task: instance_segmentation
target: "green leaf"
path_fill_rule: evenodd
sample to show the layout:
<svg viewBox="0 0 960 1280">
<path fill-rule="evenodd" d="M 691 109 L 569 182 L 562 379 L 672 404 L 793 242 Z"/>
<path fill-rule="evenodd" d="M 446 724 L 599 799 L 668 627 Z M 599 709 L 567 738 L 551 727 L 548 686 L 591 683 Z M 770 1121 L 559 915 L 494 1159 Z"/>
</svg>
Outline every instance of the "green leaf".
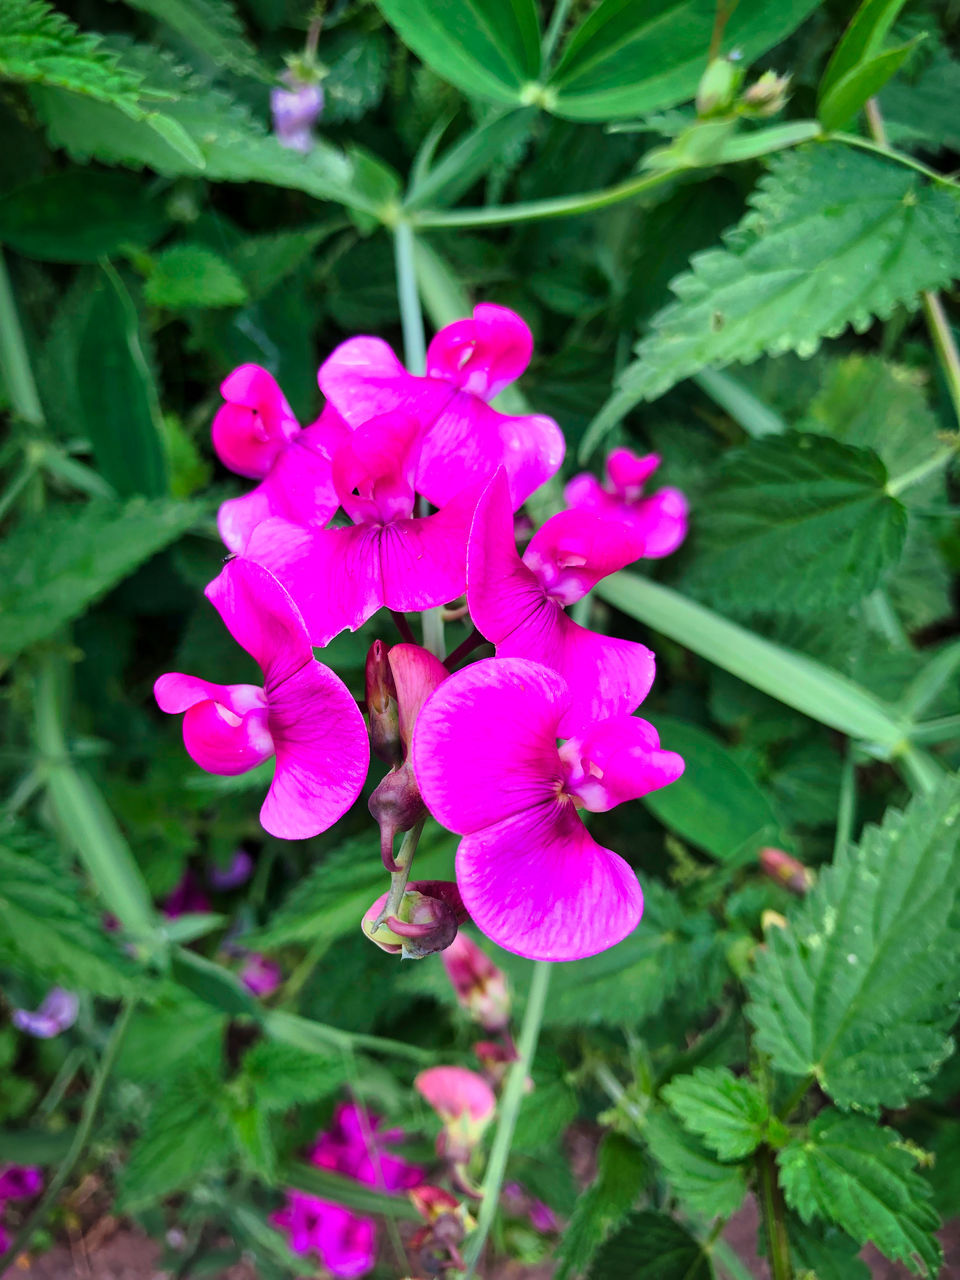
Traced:
<svg viewBox="0 0 960 1280">
<path fill-rule="evenodd" d="M 193 307 L 215 308 L 240 305 L 247 301 L 247 291 L 242 281 L 232 266 L 217 254 L 199 244 L 179 244 L 167 248 L 153 260 L 149 277 L 144 288 L 144 296 L 151 305 L 173 310 L 181 310 Z"/>
<path fill-rule="evenodd" d="M 687 840 L 724 862 L 739 864 L 752 860 L 757 849 L 777 836 L 780 824 L 768 798 L 737 760 L 713 735 L 698 727 L 669 717 L 657 717 L 657 728 L 664 748 L 676 751 L 684 758 L 686 766 L 683 776 L 671 786 L 644 796 L 644 803 L 661 822 Z"/>
<path fill-rule="evenodd" d="M 266 81 L 272 79 L 271 74 L 259 60 L 255 49 L 244 32 L 241 21 L 229 0 L 124 0 L 129 6 L 153 16 L 176 32 L 208 59 L 217 68 L 227 68 L 241 75 L 247 75 Z"/>
<path fill-rule="evenodd" d="M 206 1004 L 231 1016 L 245 1016 L 259 1021 L 261 1013 L 260 1007 L 252 994 L 236 975 L 205 956 L 182 947 L 177 947 L 172 951 L 170 960 L 171 976 L 188 991 Z"/>
<path fill-rule="evenodd" d="M 601 0 L 573 32 L 548 83 L 551 110 L 568 119 L 605 121 L 658 110 L 693 98 L 707 60 L 717 10 L 712 0 L 654 0 L 642 4 L 627 0 Z M 785 0 L 773 6 L 761 0 L 744 0 L 730 9 L 720 51 L 725 54 L 737 48 L 748 63 L 787 36 L 815 9 L 815 0 Z"/>
<path fill-rule="evenodd" d="M 930 1187 L 913 1169 L 917 1159 L 894 1131 L 859 1117 L 847 1117 L 829 1108 L 816 1117 L 805 1140 L 794 1140 L 779 1153 L 780 1179 L 786 1201 L 806 1223 L 816 1218 L 834 1222 L 861 1244 L 871 1242 L 889 1258 L 903 1260 L 916 1274 L 937 1276 L 943 1255 L 935 1235 L 940 1218 L 930 1203 Z"/>
<path fill-rule="evenodd" d="M 710 1148 L 723 1160 L 741 1159 L 751 1153 L 764 1139 L 770 1112 L 763 1094 L 752 1080 L 736 1077 L 729 1069 L 700 1067 L 690 1075 L 676 1077 L 662 1090 L 665 1100 L 687 1129 L 699 1135 Z"/>
<path fill-rule="evenodd" d="M 808 610 L 837 610 L 866 596 L 900 556 L 906 531 L 906 514 L 901 503 L 887 492 L 887 470 L 875 454 L 820 436 L 792 434 L 755 440 L 724 455 L 705 497 L 696 527 L 696 552 L 685 582 L 694 593 L 727 611 L 803 613 Z"/>
<path fill-rule="evenodd" d="M 883 89 L 879 100 L 891 141 L 896 145 L 925 148 L 934 151 L 944 148 L 960 151 L 960 122 L 953 106 L 960 95 L 960 63 L 951 57 L 946 50 L 941 47 L 936 49 L 929 62 L 917 76 L 901 77 L 891 82 Z"/>
<path fill-rule="evenodd" d="M 355 1065 L 345 1053 L 332 1053 L 327 1057 L 297 1049 L 289 1045 L 264 1039 L 247 1052 L 243 1060 L 243 1074 L 250 1084 L 257 1107 L 267 1112 L 280 1111 L 327 1096 L 343 1086 L 355 1069 Z"/>
<path fill-rule="evenodd" d="M 0 640 L 0 656 L 8 662 L 24 649 L 50 636 L 62 625 L 83 613 L 89 606 L 150 557 L 180 537 L 195 522 L 203 510 L 199 504 L 135 498 L 125 503 L 97 501 L 81 506 L 53 507 L 36 519 L 21 524 L 0 544 L 0 611 L 5 619 Z"/>
<path fill-rule="evenodd" d="M 323 38 L 323 60 L 328 72 L 323 82 L 324 98 L 323 125 L 357 120 L 378 106 L 386 88 L 394 48 L 384 30 L 358 32 L 333 32 Z"/>
<path fill-rule="evenodd" d="M 926 182 L 912 170 L 837 144 L 813 144 L 777 156 L 749 200 L 753 207 L 739 225 L 725 235 L 726 246 L 694 257 L 691 270 L 672 283 L 678 299 L 653 318 L 650 334 L 637 347 L 638 358 L 622 374 L 617 391 L 592 424 L 582 449 L 588 453 L 635 403 L 656 397 L 700 369 L 792 350 L 809 357 L 824 337 L 838 336 L 849 325 L 862 332 L 875 317 L 888 318 L 899 305 L 914 306 L 921 291 L 945 286 L 957 273 L 959 241 L 956 194 Z"/>
<path fill-rule="evenodd" d="M 364 1215 L 378 1214 L 386 1217 L 417 1220 L 419 1216 L 411 1201 L 403 1194 L 392 1195 L 375 1189 L 345 1176 L 298 1161 L 284 1168 L 282 1180 L 283 1184 L 344 1206 Z"/>
<path fill-rule="evenodd" d="M 915 49 L 919 39 L 915 39 L 861 63 L 831 86 L 821 99 L 818 110 L 818 116 L 825 130 L 839 130 L 849 123 L 863 107 L 867 100 L 877 94 L 896 73 Z"/>
<path fill-rule="evenodd" d="M 650 1152 L 674 1191 L 689 1209 L 710 1218 L 732 1214 L 740 1206 L 746 1193 L 744 1169 L 737 1164 L 721 1164 L 695 1136 L 687 1132 L 665 1112 L 655 1112 L 647 1117 L 643 1130 Z"/>
<path fill-rule="evenodd" d="M 535 115 L 532 109 L 499 113 L 458 139 L 422 177 L 414 183 L 404 204 L 406 208 L 443 207 L 456 201 L 480 178 L 488 173 L 492 164 L 506 151 L 516 147 L 529 136 Z"/>
<path fill-rule="evenodd" d="M 337 215 L 321 223 L 301 229 L 246 237 L 228 253 L 229 259 L 251 299 L 260 300 L 293 273 L 306 266 L 314 250 L 326 239 L 347 224 L 342 215 Z"/>
<path fill-rule="evenodd" d="M 821 103 L 849 75 L 880 52 L 881 45 L 904 5 L 905 0 L 863 0 L 832 54 L 820 83 L 818 94 Z"/>
<path fill-rule="evenodd" d="M 379 10 L 406 44 L 439 75 L 467 93 L 514 105 L 522 100 L 522 90 L 540 74 L 540 34 L 536 7 L 532 0 L 404 0 L 377 0 Z"/>
<path fill-rule="evenodd" d="M 180 988 L 168 984 L 161 1001 L 149 1008 L 140 1007 L 134 1012 L 132 1024 L 121 1046 L 116 1068 L 117 1074 L 142 1085 L 164 1085 L 188 1066 L 192 1070 L 199 1069 L 218 1075 L 222 1069 L 224 1037 L 228 1022 L 227 1018 L 213 1015 L 208 1005 L 187 998 Z"/>
<path fill-rule="evenodd" d="M 866 827 L 859 847 L 842 849 L 833 866 L 822 873 L 816 887 L 790 916 L 787 928 L 770 930 L 748 985 L 751 1001 L 746 1012 L 757 1030 L 757 1042 L 779 1070 L 799 1076 L 811 1075 L 841 1107 L 897 1108 L 928 1091 L 930 1080 L 953 1048 L 949 1035 L 960 972 L 960 930 L 956 913 L 960 888 L 960 853 L 955 826 L 960 815 L 960 782 L 954 776 L 931 794 L 917 797 L 904 813 L 889 809 L 881 827 Z"/>
<path fill-rule="evenodd" d="M 598 1171 L 595 1180 L 579 1197 L 557 1252 L 558 1267 L 555 1280 L 564 1280 L 583 1271 L 604 1239 L 619 1226 L 632 1207 L 649 1177 L 649 1164 L 641 1148 L 621 1135 L 610 1132 L 604 1137 L 597 1154 Z M 621 1275 L 634 1275 L 629 1269 Z"/>
<path fill-rule="evenodd" d="M 621 1231 L 602 1247 L 589 1272 L 589 1280 L 663 1280 L 711 1280 L 714 1274 L 709 1254 L 685 1228 L 669 1216 L 651 1211 L 631 1214 Z"/>
<path fill-rule="evenodd" d="M 162 203 L 132 175 L 71 168 L 19 186 L 0 199 L 0 240 L 24 255 L 46 261 L 72 263 L 93 262 L 127 248 L 148 248 L 162 235 L 169 222 Z"/>
<path fill-rule="evenodd" d="M 836 1228 L 819 1223 L 805 1225 L 791 1215 L 788 1221 L 788 1236 L 791 1249 L 803 1280 L 813 1280 L 806 1273 L 812 1273 L 816 1280 L 871 1280 L 871 1269 L 857 1256 L 860 1246 L 847 1235 Z"/>
<path fill-rule="evenodd" d="M 99 470 L 123 498 L 139 494 L 158 499 L 169 491 L 169 477 L 157 391 L 144 348 L 145 339 L 135 306 L 120 276 L 109 266 L 89 308 L 77 358 L 77 380 L 81 425 L 92 446 Z"/>
</svg>

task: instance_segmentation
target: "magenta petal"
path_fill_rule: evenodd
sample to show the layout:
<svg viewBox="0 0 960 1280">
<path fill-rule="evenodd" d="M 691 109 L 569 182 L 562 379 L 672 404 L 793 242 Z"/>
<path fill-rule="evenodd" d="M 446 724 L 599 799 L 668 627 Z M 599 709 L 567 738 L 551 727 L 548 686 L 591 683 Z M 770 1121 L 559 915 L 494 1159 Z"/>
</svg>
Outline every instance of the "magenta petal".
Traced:
<svg viewBox="0 0 960 1280">
<path fill-rule="evenodd" d="M 226 467 L 242 475 L 258 478 L 266 474 L 278 453 L 300 430 L 298 422 L 275 380 L 267 371 L 256 365 L 248 364 L 235 369 L 224 381 L 220 388 L 226 402 L 216 414 L 212 427 L 213 447 Z"/>
<path fill-rule="evenodd" d="M 620 856 L 596 843 L 586 830 L 571 803 L 544 802 L 462 839 L 456 858 L 457 878 L 466 907 L 477 926 L 500 947 L 531 959 L 561 961 L 583 958 L 612 947 L 633 931 L 642 916 L 643 896 L 634 871 Z"/>
<path fill-rule="evenodd" d="M 564 743 L 559 754 L 568 767 L 566 789 L 577 795 L 587 809 L 596 812 L 605 811 L 676 781 L 684 772 L 684 761 L 677 753 L 660 749 L 659 735 L 653 725 L 638 717 L 622 716 L 599 721 L 587 728 L 583 734 Z"/>
<path fill-rule="evenodd" d="M 428 347 L 426 370 L 428 376 L 443 379 L 486 400 L 490 400 L 525 371 L 529 364 L 533 349 L 533 338 L 529 328 L 520 316 L 508 308 L 488 303 L 480 303 L 474 309 L 472 318 L 452 322 L 437 333 Z"/>
<path fill-rule="evenodd" d="M 585 472 L 574 475 L 564 488 L 564 500 L 569 508 L 581 508 L 592 509 L 602 506 L 605 500 L 609 501 L 610 497 L 603 489 L 599 480 L 593 474 Z"/>
<path fill-rule="evenodd" d="M 314 659 L 273 689 L 270 695 L 269 722 L 276 749 L 277 763 L 274 778 L 261 810 L 261 823 L 269 833 L 284 839 L 304 839 L 327 829 L 349 809 L 361 791 L 369 763 L 369 743 L 364 720 L 354 699 L 336 673 Z"/>
<path fill-rule="evenodd" d="M 338 346 L 320 367 L 317 377 L 320 389 L 340 415 L 354 428 L 375 417 L 402 408 L 414 413 L 423 421 L 430 421 L 451 394 L 451 389 L 440 382 L 418 387 L 424 381 L 409 374 L 386 342 L 378 338 L 362 336 L 349 339 Z M 426 416 L 420 413 L 412 401 L 419 393 Z"/>
<path fill-rule="evenodd" d="M 607 472 L 611 482 L 616 490 L 625 495 L 632 489 L 639 490 L 661 464 L 661 456 L 655 453 L 641 456 L 624 447 L 619 447 L 612 450 L 607 459 Z"/>
<path fill-rule="evenodd" d="M 544 590 L 536 575 L 521 560 L 516 550 L 512 507 L 505 473 L 501 469 L 488 484 L 478 502 L 469 535 L 467 563 L 467 595 L 471 618 L 479 632 L 496 645 L 541 607 L 544 600 Z"/>
<path fill-rule="evenodd" d="M 178 714 L 201 702 L 211 699 L 230 706 L 231 692 L 236 686 L 225 686 L 206 681 L 193 676 L 180 673 L 168 673 L 159 677 L 154 684 L 154 696 L 161 710 L 170 714 Z M 246 688 L 255 689 L 254 685 Z"/>
<path fill-rule="evenodd" d="M 413 730 L 421 708 L 434 689 L 448 677 L 449 673 L 443 663 L 427 650 L 415 644 L 402 643 L 393 646 L 388 653 L 389 668 L 396 686 L 400 735 L 405 748 L 409 751 Z"/>
<path fill-rule="evenodd" d="M 245 772 L 270 758 L 275 752 L 268 724 L 266 706 L 239 715 L 217 701 L 209 700 L 192 705 L 185 713 L 182 726 L 184 745 L 189 755 L 202 769 L 215 774 L 231 776 Z"/>
<path fill-rule="evenodd" d="M 648 498 L 642 499 L 633 507 L 633 520 L 643 540 L 643 556 L 647 558 L 661 558 L 670 554 L 678 548 L 685 539 L 688 529 L 689 504 L 685 496 L 680 490 L 668 487 L 658 491 Z"/>
<path fill-rule="evenodd" d="M 471 488 L 460 495 L 440 511 L 429 517 L 394 521 L 380 529 L 379 552 L 383 586 L 383 603 L 399 612 L 418 611 L 448 602 L 463 594 L 466 584 L 467 539 L 477 497 L 476 488 Z"/>
<path fill-rule="evenodd" d="M 358 1216 L 332 1203 L 325 1206 L 325 1210 L 316 1240 L 317 1250 L 323 1263 L 333 1276 L 347 1280 L 365 1275 L 374 1268 L 376 1257 L 376 1234 L 374 1222 L 370 1219 Z"/>
<path fill-rule="evenodd" d="M 413 735 L 413 765 L 422 796 L 429 810 L 443 825 L 460 834 L 472 832 L 544 802 L 556 794 L 562 778 L 556 744 L 558 722 L 569 703 L 564 683 L 554 673 L 534 662 L 487 659 L 459 671 L 440 685 L 421 710 Z"/>
<path fill-rule="evenodd" d="M 333 483 L 331 461 L 309 445 L 308 437 L 313 428 L 307 428 L 279 453 L 262 482 L 246 495 L 225 501 L 220 506 L 217 519 L 219 532 L 227 548 L 236 553 L 242 553 L 252 532 L 263 520 L 276 515 L 298 525 L 324 527 L 336 512 L 339 502 Z"/>
<path fill-rule="evenodd" d="M 553 596 L 569 605 L 587 593 L 603 578 L 634 562 L 643 552 L 646 540 L 632 526 L 613 523 L 587 511 L 573 509 L 556 513 L 534 534 L 523 556 L 523 562 L 534 571 Z"/>
<path fill-rule="evenodd" d="M 230 560 L 219 575 L 205 588 L 205 593 L 218 612 L 234 639 L 253 657 L 264 672 L 266 692 L 311 660 L 313 654 L 305 623 L 293 600 L 278 579 L 261 565 L 246 557 Z"/>
</svg>

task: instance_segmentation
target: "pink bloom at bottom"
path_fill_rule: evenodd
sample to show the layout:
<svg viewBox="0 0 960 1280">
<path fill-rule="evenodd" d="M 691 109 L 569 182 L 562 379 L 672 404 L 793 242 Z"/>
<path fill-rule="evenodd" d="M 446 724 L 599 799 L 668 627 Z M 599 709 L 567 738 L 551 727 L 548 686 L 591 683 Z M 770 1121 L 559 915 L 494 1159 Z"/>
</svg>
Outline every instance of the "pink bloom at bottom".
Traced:
<svg viewBox="0 0 960 1280">
<path fill-rule="evenodd" d="M 679 754 L 661 750 L 655 727 L 635 716 L 616 715 L 587 724 L 558 748 L 559 729 L 571 706 L 571 692 L 556 671 L 524 659 L 489 659 L 461 670 L 440 685 L 421 711 L 413 736 L 413 764 L 427 809 L 446 827 L 462 836 L 456 857 L 456 874 L 464 905 L 476 925 L 499 946 L 528 958 L 554 961 L 580 959 L 614 946 L 637 927 L 644 899 L 634 871 L 619 855 L 595 842 L 579 817 L 580 807 L 599 813 L 676 780 L 685 767 Z"/>
<path fill-rule="evenodd" d="M 438 1141 L 438 1154 L 448 1156 L 455 1161 L 466 1161 L 484 1133 L 494 1114 L 496 1107 L 496 1098 L 490 1086 L 482 1076 L 466 1068 L 457 1066 L 435 1066 L 420 1072 L 413 1085 L 444 1123 L 444 1132 Z"/>
<path fill-rule="evenodd" d="M 365 1275 L 374 1267 L 376 1253 L 376 1228 L 373 1220 L 353 1213 L 339 1205 L 296 1190 L 289 1190 L 284 1207 L 270 1217 L 271 1223 L 286 1234 L 292 1251 L 301 1255 L 314 1254 L 334 1276 L 347 1278 Z M 403 1139 L 402 1129 L 382 1129 L 382 1119 L 349 1102 L 337 1108 L 331 1128 L 319 1135 L 309 1157 L 312 1164 L 389 1192 L 408 1190 L 423 1181 L 424 1170 L 387 1151 L 386 1146 Z"/>
</svg>

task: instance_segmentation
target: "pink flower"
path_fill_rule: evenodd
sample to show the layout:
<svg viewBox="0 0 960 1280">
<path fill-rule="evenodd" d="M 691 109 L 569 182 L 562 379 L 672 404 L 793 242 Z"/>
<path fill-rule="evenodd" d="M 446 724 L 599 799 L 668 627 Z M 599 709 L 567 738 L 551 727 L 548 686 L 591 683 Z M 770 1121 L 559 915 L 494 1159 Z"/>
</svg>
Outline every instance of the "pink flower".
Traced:
<svg viewBox="0 0 960 1280">
<path fill-rule="evenodd" d="M 459 1003 L 487 1032 L 495 1033 L 505 1030 L 510 1021 L 510 998 L 505 974 L 467 934 L 460 932 L 448 948 L 442 952 L 441 958 Z"/>
<path fill-rule="evenodd" d="M 688 505 L 685 495 L 676 488 L 664 488 L 649 496 L 643 494 L 644 485 L 661 464 L 661 457 L 656 454 L 640 456 L 625 447 L 612 450 L 607 460 L 608 483 L 605 488 L 590 472 L 574 476 L 565 488 L 565 499 L 570 508 L 588 511 L 630 528 L 640 539 L 637 557 L 661 558 L 676 550 L 684 540 L 688 526 Z"/>
<path fill-rule="evenodd" d="M 205 913 L 211 911 L 211 903 L 194 873 L 188 868 L 165 900 L 162 908 L 164 916 L 169 919 L 176 919 L 185 914 L 192 913 Z"/>
<path fill-rule="evenodd" d="M 675 753 L 661 751 L 655 728 L 642 719 L 619 715 L 596 721 L 558 748 L 557 737 L 571 707 L 572 693 L 557 672 L 525 659 L 487 659 L 461 670 L 440 685 L 423 708 L 414 733 L 413 760 L 421 792 L 430 812 L 446 827 L 463 836 L 456 857 L 457 879 L 466 909 L 479 928 L 501 947 L 529 958 L 556 961 L 587 957 L 616 944 L 637 927 L 644 901 L 635 873 L 621 857 L 596 843 L 581 822 L 578 808 L 602 811 L 672 782 L 683 772 L 683 760 Z"/>
<path fill-rule="evenodd" d="M 363 1276 L 373 1268 L 376 1254 L 376 1229 L 373 1220 L 355 1214 L 338 1205 L 298 1191 L 290 1190 L 283 1208 L 271 1217 L 272 1224 L 285 1232 L 292 1250 L 301 1255 L 314 1253 L 335 1277 Z M 402 1130 L 383 1130 L 381 1119 L 351 1103 L 338 1106 L 331 1129 L 319 1135 L 309 1157 L 312 1164 L 386 1191 L 404 1191 L 422 1182 L 424 1170 L 386 1151 L 386 1146 L 403 1138 Z"/>
<path fill-rule="evenodd" d="M 246 555 L 276 573 L 301 610 L 313 644 L 322 647 L 345 628 L 356 630 L 382 606 L 399 611 L 417 611 L 446 602 L 463 593 L 465 582 L 466 540 L 478 493 L 476 485 L 460 492 L 434 516 L 415 518 L 414 476 L 419 448 L 419 425 L 415 419 L 404 413 L 391 413 L 364 422 L 338 448 L 333 459 L 333 483 L 337 498 L 353 525 L 322 530 L 303 528 L 275 518 L 260 523 L 247 544 Z"/>
<path fill-rule="evenodd" d="M 218 411 L 212 423 L 213 446 L 223 464 L 236 473 L 261 481 L 248 495 L 222 502 L 218 515 L 218 529 L 229 550 L 242 553 L 255 526 L 270 516 L 281 517 L 296 524 L 324 527 L 337 509 L 338 500 L 333 486 L 331 460 L 333 451 L 349 430 L 335 410 L 327 406 L 316 423 L 302 429 L 271 373 L 256 365 L 248 364 L 237 368 L 222 382 L 221 392 L 226 402 Z"/>
<path fill-rule="evenodd" d="M 270 103 L 275 135 L 282 146 L 306 154 L 315 145 L 311 129 L 323 111 L 324 93 L 319 83 L 302 79 L 289 69 L 280 77 L 286 88 L 273 88 L 270 94 Z"/>
<path fill-rule="evenodd" d="M 43 1188 L 43 1174 L 39 1167 L 8 1164 L 0 1168 L 0 1202 L 28 1198 L 37 1195 Z"/>
<path fill-rule="evenodd" d="M 516 312 L 485 302 L 475 308 L 472 316 L 452 323 L 436 334 L 427 351 L 426 378 L 409 374 L 383 339 L 357 336 L 339 345 L 319 369 L 318 382 L 329 403 L 355 428 L 373 416 L 400 409 L 413 414 L 423 426 L 423 439 L 416 476 L 418 490 L 437 506 L 445 506 L 468 484 L 488 478 L 502 465 L 508 470 L 513 506 L 517 507 L 558 470 L 564 455 L 564 439 L 555 421 L 542 415 L 508 416 L 492 408 L 488 402 L 523 373 L 530 361 L 533 343 L 529 328 Z"/>
<path fill-rule="evenodd" d="M 501 472 L 487 486 L 477 506 L 468 546 L 467 596 L 472 619 L 480 633 L 495 644 L 498 657 L 526 657 L 554 668 L 569 686 L 570 702 L 561 731 L 566 737 L 580 725 L 604 715 L 621 715 L 635 711 L 649 690 L 655 677 L 655 655 L 642 644 L 604 636 L 582 627 L 567 615 L 564 607 L 585 595 L 597 581 L 635 558 L 631 535 L 588 513 L 564 511 L 547 521 L 531 540 L 521 560 L 516 550 L 508 490 Z"/>
<path fill-rule="evenodd" d="M 496 1098 L 489 1084 L 478 1074 L 466 1068 L 457 1066 L 436 1066 L 420 1072 L 414 1082 L 415 1088 L 439 1116 L 445 1128 L 438 1142 L 438 1153 L 458 1163 L 467 1161 L 490 1122 L 496 1109 Z"/>
<path fill-rule="evenodd" d="M 240 980 L 252 994 L 260 998 L 271 995 L 279 986 L 283 977 L 282 969 L 277 963 L 258 953 L 250 953 L 244 962 L 239 972 Z"/>
<path fill-rule="evenodd" d="M 231 560 L 205 591 L 234 638 L 256 659 L 264 674 L 264 686 L 220 685 L 179 673 L 160 676 L 153 690 L 162 711 L 184 714 L 183 731 L 185 747 L 194 761 L 209 772 L 231 775 L 243 773 L 276 755 L 276 771 L 259 816 L 265 829 L 278 838 L 305 839 L 327 829 L 349 809 L 361 790 L 369 762 L 369 745 L 362 715 L 345 685 L 330 669 L 315 660 L 304 622 L 287 593 L 266 570 L 244 559 Z"/>
<path fill-rule="evenodd" d="M 36 1038 L 51 1039 L 73 1026 L 78 1016 L 79 1002 L 77 995 L 56 986 L 49 992 L 35 1012 L 22 1009 L 14 1010 L 12 1016 L 13 1025 L 19 1030 Z M 0 1199 L 4 1199 L 4 1193 L 0 1189 Z M 10 1193 L 6 1193 L 6 1198 L 11 1198 Z M 25 1192 L 21 1194 L 34 1194 L 31 1192 Z"/>
</svg>

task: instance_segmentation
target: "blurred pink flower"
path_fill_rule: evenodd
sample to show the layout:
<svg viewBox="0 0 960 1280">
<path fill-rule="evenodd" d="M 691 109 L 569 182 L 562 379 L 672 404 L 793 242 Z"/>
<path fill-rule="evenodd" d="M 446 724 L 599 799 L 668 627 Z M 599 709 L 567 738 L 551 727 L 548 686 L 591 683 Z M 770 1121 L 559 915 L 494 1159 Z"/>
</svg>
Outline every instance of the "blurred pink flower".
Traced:
<svg viewBox="0 0 960 1280">
<path fill-rule="evenodd" d="M 448 948 L 441 953 L 442 962 L 460 1005 L 489 1033 L 501 1032 L 508 1026 L 510 1018 L 510 998 L 505 975 L 473 940 L 461 930 Z"/>
<path fill-rule="evenodd" d="M 241 967 L 239 973 L 240 979 L 250 992 L 259 998 L 271 995 L 282 984 L 283 972 L 279 964 L 260 954 L 253 952 L 248 955 Z"/>
<path fill-rule="evenodd" d="M 322 113 L 324 102 L 324 92 L 317 81 L 302 80 L 291 68 L 280 77 L 284 87 L 273 88 L 269 96 L 275 136 L 282 146 L 306 154 L 314 147 L 312 128 Z"/>
<path fill-rule="evenodd" d="M 206 913 L 211 911 L 211 903 L 193 871 L 187 869 L 163 903 L 162 909 L 164 916 L 170 919 L 176 919 L 185 914 L 192 913 Z"/>
<path fill-rule="evenodd" d="M 635 558 L 662 558 L 679 548 L 687 533 L 689 505 L 684 494 L 676 488 L 666 487 L 646 497 L 643 492 L 645 483 L 660 466 L 661 458 L 656 454 L 640 456 L 625 447 L 612 450 L 607 460 L 607 486 L 590 473 L 581 473 L 572 478 L 565 488 L 565 500 L 570 508 L 588 511 L 629 528 L 639 539 Z"/>
<path fill-rule="evenodd" d="M 458 1163 L 467 1161 L 490 1122 L 496 1110 L 496 1098 L 489 1084 L 477 1073 L 460 1066 L 439 1066 L 429 1068 L 419 1073 L 414 1082 L 415 1088 L 443 1121 L 444 1131 L 438 1140 L 438 1153 Z"/>
<path fill-rule="evenodd" d="M 12 1017 L 13 1025 L 19 1030 L 36 1038 L 45 1039 L 53 1038 L 74 1025 L 78 1016 L 79 1002 L 77 995 L 56 986 L 46 996 L 36 1011 L 21 1009 L 14 1010 Z M 2 1179 L 0 1179 L 0 1199 L 4 1198 Z M 12 1170 L 21 1167 L 12 1165 Z M 10 1198 L 10 1193 L 6 1192 L 6 1198 Z"/>
<path fill-rule="evenodd" d="M 229 863 L 225 868 L 212 863 L 207 870 L 207 880 L 211 887 L 218 891 L 227 891 L 240 887 L 248 881 L 254 869 L 254 863 L 250 853 L 239 847 L 233 854 Z"/>
<path fill-rule="evenodd" d="M 8 1164 L 0 1167 L 0 1203 L 7 1201 L 33 1197 L 41 1191 L 43 1186 L 43 1175 L 40 1167 Z"/>
</svg>

